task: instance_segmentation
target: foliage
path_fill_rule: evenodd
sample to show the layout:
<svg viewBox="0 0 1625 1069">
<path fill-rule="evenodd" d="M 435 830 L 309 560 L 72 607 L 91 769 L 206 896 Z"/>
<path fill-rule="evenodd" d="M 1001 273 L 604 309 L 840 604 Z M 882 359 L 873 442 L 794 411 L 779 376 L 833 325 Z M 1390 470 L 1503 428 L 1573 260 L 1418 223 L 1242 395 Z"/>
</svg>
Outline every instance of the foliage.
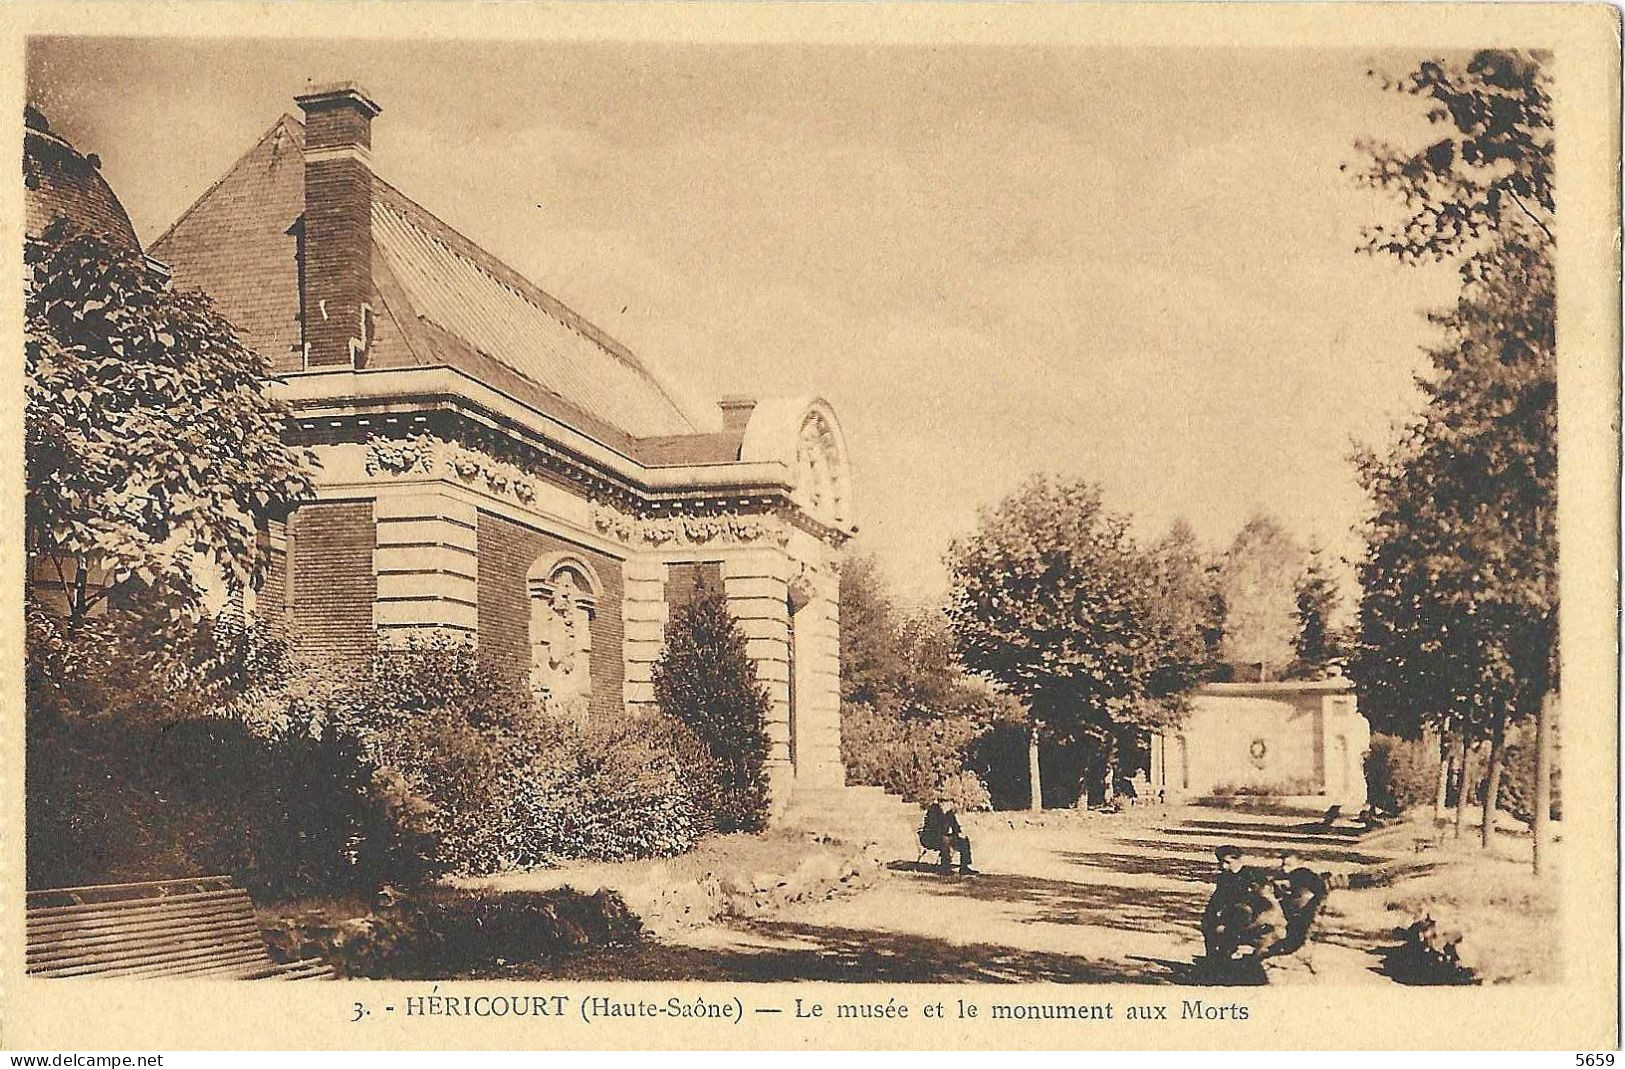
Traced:
<svg viewBox="0 0 1625 1069">
<path fill-rule="evenodd" d="M 852 556 L 843 561 L 840 612 L 842 624 L 842 756 L 849 783 L 882 787 L 919 803 L 945 792 L 964 808 L 987 808 L 988 796 L 980 775 L 971 769 L 977 742 L 995 723 L 1025 718 L 1016 701 L 966 677 L 956 660 L 952 636 L 939 610 L 904 614 L 896 608 L 871 558 Z"/>
<path fill-rule="evenodd" d="M 1441 758 L 1437 741 L 1433 739 L 1411 739 L 1376 733 L 1371 739 L 1364 763 L 1369 803 L 1383 811 L 1402 812 L 1412 807 L 1433 805 L 1436 799 L 1439 769 Z"/>
<path fill-rule="evenodd" d="M 325 891 L 369 891 L 386 881 L 412 883 L 434 874 L 434 844 L 418 804 L 389 776 L 367 761 L 353 741 L 330 729 L 317 735 L 288 730 L 260 736 L 235 719 L 213 716 L 161 723 L 119 721 L 102 717 L 29 717 L 26 743 L 27 865 L 29 886 L 62 886 L 227 873 L 261 898 Z"/>
<path fill-rule="evenodd" d="M 368 678 L 320 698 L 317 716 L 334 719 L 363 741 L 381 766 L 397 771 L 408 788 L 431 805 L 443 863 L 456 872 L 484 872 L 583 858 L 611 860 L 680 854 L 711 828 L 720 788 L 704 747 L 683 726 L 662 716 L 596 719 L 584 725 L 542 714 L 517 678 L 485 661 L 466 643 L 436 638 L 378 652 Z"/>
<path fill-rule="evenodd" d="M 1275 517 L 1257 513 L 1243 526 L 1221 560 L 1219 577 L 1226 609 L 1222 654 L 1227 663 L 1237 666 L 1257 666 L 1262 678 L 1279 677 L 1295 658 L 1294 640 L 1298 629 L 1298 577 L 1304 573 L 1306 559 L 1304 550 Z"/>
<path fill-rule="evenodd" d="M 1504 775 L 1500 780 L 1496 804 L 1498 808 L 1527 823 L 1531 822 L 1534 810 L 1535 757 L 1534 724 L 1524 724 L 1508 734 Z M 1554 730 L 1550 793 L 1550 812 L 1553 819 L 1562 820 L 1561 778 L 1559 737 Z M 1481 799 L 1485 785 L 1481 783 L 1476 792 Z"/>
<path fill-rule="evenodd" d="M 1231 783 L 1218 783 L 1210 791 L 1214 797 L 1289 797 L 1322 794 L 1318 780 L 1313 777 L 1288 777 L 1283 779 L 1265 783 L 1253 782 L 1235 784 Z"/>
<path fill-rule="evenodd" d="M 765 764 L 769 747 L 765 727 L 770 705 L 766 691 L 758 683 L 754 662 L 748 656 L 745 639 L 729 611 L 723 594 L 704 581 L 697 583 L 693 598 L 670 615 L 665 634 L 665 645 L 653 671 L 653 687 L 661 712 L 690 728 L 708 751 L 718 778 L 719 801 L 714 826 L 723 832 L 759 830 L 765 823 L 768 802 Z"/>
<path fill-rule="evenodd" d="M 665 715 L 692 730 L 710 757 L 707 764 L 715 773 L 717 807 L 711 816 L 717 832 L 758 832 L 767 819 L 767 692 L 756 680 L 756 664 L 747 653 L 743 637 L 720 590 L 702 580 L 695 583 L 694 596 L 666 621 L 666 643 L 653 670 L 656 701 Z"/>
<path fill-rule="evenodd" d="M 987 789 L 976 774 L 966 768 L 967 751 L 981 734 L 973 722 L 964 717 L 902 717 L 877 710 L 864 702 L 842 703 L 841 738 L 842 757 L 850 784 L 879 786 L 913 803 L 924 804 L 944 795 L 952 798 L 964 809 L 987 809 L 991 805 Z"/>
<path fill-rule="evenodd" d="M 1041 476 L 1031 480 L 993 509 L 984 509 L 976 532 L 953 543 L 947 556 L 953 591 L 947 612 L 963 663 L 1025 700 L 1044 727 L 1058 737 L 1109 739 L 1119 726 L 1156 727 L 1182 717 L 1186 694 L 1204 657 L 1200 629 L 1190 627 L 1209 607 L 1191 603 L 1195 584 L 1172 542 L 1147 553 L 1133 543 L 1126 518 L 1106 511 L 1097 488 L 1085 482 L 1060 482 Z"/>
<path fill-rule="evenodd" d="M 1367 183 L 1398 194 L 1410 215 L 1400 226 L 1369 230 L 1364 248 L 1407 261 L 1454 258 L 1462 286 L 1454 308 L 1431 315 L 1443 339 L 1427 353 L 1431 369 L 1419 379 L 1427 405 L 1386 452 L 1362 451 L 1355 460 L 1374 507 L 1366 528 L 1359 650 L 1352 666 L 1376 721 L 1411 736 L 1424 724 L 1491 742 L 1486 798 L 1496 800 L 1508 725 L 1537 714 L 1543 695 L 1557 687 L 1556 474 L 1556 347 L 1550 82 L 1537 55 L 1484 50 L 1464 64 L 1430 60 L 1391 86 L 1435 101 L 1428 118 L 1448 131 L 1445 138 L 1418 151 L 1372 146 Z M 1485 812 L 1483 840 L 1489 842 L 1491 819 Z"/>
<path fill-rule="evenodd" d="M 1550 81 L 1543 68 L 1544 55 L 1484 49 L 1465 63 L 1430 59 L 1399 78 L 1382 78 L 1385 89 L 1431 100 L 1426 118 L 1446 135 L 1420 148 L 1398 148 L 1376 140 L 1356 143 L 1370 161 L 1359 177 L 1369 187 L 1397 194 L 1409 214 L 1399 223 L 1367 227 L 1364 248 L 1409 262 L 1472 254 L 1484 246 L 1509 240 L 1529 246 L 1550 246 L 1555 215 L 1553 171 L 1555 148 Z"/>
<path fill-rule="evenodd" d="M 617 893 L 605 889 L 589 895 L 566 887 L 536 892 L 429 888 L 389 898 L 386 904 L 364 911 L 349 903 L 310 902 L 298 911 L 261 918 L 270 945 L 284 960 L 315 955 L 338 965 L 344 976 L 374 979 L 434 979 L 505 976 L 509 965 L 537 966 L 592 949 L 636 941 L 642 926 Z M 515 1001 L 530 1001 L 531 995 L 514 995 Z"/>
<path fill-rule="evenodd" d="M 310 493 L 309 454 L 283 443 L 286 408 L 268 393 L 269 369 L 200 293 L 175 293 L 137 252 L 113 248 L 98 235 L 73 231 L 61 219 L 26 241 L 25 410 L 26 480 L 25 532 L 33 580 L 48 580 L 70 625 L 76 624 L 104 599 L 140 587 L 161 587 L 166 597 L 154 602 L 176 617 L 197 610 L 199 568 L 212 569 L 234 590 L 257 582 L 266 563 L 255 530 L 264 517 L 279 515 Z"/>
<path fill-rule="evenodd" d="M 1300 677 L 1316 675 L 1344 655 L 1344 635 L 1340 633 L 1337 620 L 1341 607 L 1341 598 L 1335 582 L 1326 569 L 1323 548 L 1312 544 L 1305 568 L 1296 586 L 1297 613 L 1297 631 L 1294 641 L 1295 660 L 1290 673 Z"/>
<path fill-rule="evenodd" d="M 908 661 L 902 646 L 901 614 L 894 604 L 873 557 L 849 553 L 842 560 L 839 592 L 841 701 L 875 705 L 909 690 Z"/>
</svg>

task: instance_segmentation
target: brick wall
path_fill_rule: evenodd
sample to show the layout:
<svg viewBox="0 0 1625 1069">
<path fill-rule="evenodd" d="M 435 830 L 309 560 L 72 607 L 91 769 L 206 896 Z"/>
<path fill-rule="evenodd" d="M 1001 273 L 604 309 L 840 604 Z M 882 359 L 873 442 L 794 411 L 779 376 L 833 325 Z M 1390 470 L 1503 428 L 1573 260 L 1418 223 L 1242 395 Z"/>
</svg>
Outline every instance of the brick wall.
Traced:
<svg viewBox="0 0 1625 1069">
<path fill-rule="evenodd" d="M 309 366 L 351 364 L 350 340 L 362 336 L 361 307 L 371 296 L 372 237 L 371 232 L 372 173 L 364 163 L 348 157 L 307 161 L 305 169 L 304 263 L 305 297 L 305 339 L 309 346 Z"/>
<path fill-rule="evenodd" d="M 680 608 L 687 606 L 693 599 L 697 582 L 703 582 L 717 593 L 722 593 L 724 588 L 721 562 L 695 562 L 691 563 L 675 563 L 667 565 L 666 588 L 666 601 L 670 613 L 675 613 Z"/>
<path fill-rule="evenodd" d="M 539 557 L 565 551 L 577 554 L 591 565 L 602 585 L 592 620 L 591 682 L 592 686 L 591 714 L 596 717 L 620 714 L 623 706 L 623 667 L 622 568 L 619 560 L 481 510 L 477 524 L 478 570 L 477 641 L 482 652 L 519 671 L 529 669 L 529 599 L 526 576 Z"/>
<path fill-rule="evenodd" d="M 326 661 L 356 664 L 370 657 L 376 642 L 373 618 L 376 583 L 373 560 L 377 533 L 371 502 L 313 503 L 299 508 L 290 521 L 290 546 L 293 559 L 289 596 L 295 638 L 301 651 Z"/>
<path fill-rule="evenodd" d="M 268 551 L 268 567 L 260 588 L 255 595 L 256 615 L 273 629 L 282 627 L 287 621 L 287 562 L 285 549 L 273 548 Z"/>
</svg>

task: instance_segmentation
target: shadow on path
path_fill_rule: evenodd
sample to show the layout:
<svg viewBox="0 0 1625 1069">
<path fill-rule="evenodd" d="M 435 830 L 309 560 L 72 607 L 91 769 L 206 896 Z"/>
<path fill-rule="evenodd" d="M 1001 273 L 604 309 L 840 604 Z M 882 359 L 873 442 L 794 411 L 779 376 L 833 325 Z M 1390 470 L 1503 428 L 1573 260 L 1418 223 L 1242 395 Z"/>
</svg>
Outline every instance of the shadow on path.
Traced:
<svg viewBox="0 0 1625 1069">
<path fill-rule="evenodd" d="M 528 976 L 577 980 L 812 981 L 857 982 L 935 982 L 1172 983 L 1171 976 L 1151 974 L 1128 961 L 1107 961 L 987 944 L 959 944 L 936 938 L 865 929 L 844 928 L 779 921 L 760 921 L 736 925 L 733 930 L 746 939 L 760 939 L 788 945 L 682 946 L 650 940 L 545 964 Z"/>
<path fill-rule="evenodd" d="M 1077 882 L 1011 874 L 985 873 L 971 878 L 907 877 L 918 888 L 930 894 L 1029 906 L 1035 911 L 1026 923 L 1081 925 L 1164 934 L 1182 918 L 1199 917 L 1209 896 L 1206 888 L 1178 889 Z"/>
</svg>

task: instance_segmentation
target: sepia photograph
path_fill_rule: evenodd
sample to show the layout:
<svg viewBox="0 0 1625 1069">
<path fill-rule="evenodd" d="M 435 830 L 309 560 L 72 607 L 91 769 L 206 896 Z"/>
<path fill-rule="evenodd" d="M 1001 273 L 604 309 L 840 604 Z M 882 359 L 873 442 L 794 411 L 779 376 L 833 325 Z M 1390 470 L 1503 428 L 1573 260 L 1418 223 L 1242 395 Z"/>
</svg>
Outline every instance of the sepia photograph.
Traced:
<svg viewBox="0 0 1625 1069">
<path fill-rule="evenodd" d="M 1560 241 L 1618 218 L 1574 219 L 1558 105 L 1576 68 L 1538 36 L 1521 45 L 1156 43 L 637 38 L 469 39 L 450 34 L 149 35 L 29 34 L 21 83 L 20 663 L 24 973 L 57 993 L 83 981 L 406 980 L 478 1017 L 462 982 L 507 982 L 504 1015 L 634 1017 L 671 996 L 682 1017 L 804 1013 L 772 984 L 822 981 L 830 1018 L 886 1018 L 863 984 L 961 984 L 992 1021 L 1117 1021 L 1164 987 L 1175 1017 L 1247 1021 L 1247 998 L 1304 987 L 1356 1000 L 1419 987 L 1558 986 L 1596 968 L 1565 936 L 1566 886 L 1616 857 L 1576 853 L 1564 768 L 1578 746 L 1615 771 L 1612 709 L 1564 701 L 1580 640 L 1612 683 L 1613 632 L 1559 628 L 1575 544 L 1559 515 L 1559 468 L 1587 460 L 1592 511 L 1617 514 L 1617 441 L 1559 438 L 1559 312 L 1611 281 L 1557 272 Z M 1617 347 L 1580 391 L 1618 415 Z M 1618 560 L 1613 544 L 1587 547 L 1589 574 Z"/>
</svg>

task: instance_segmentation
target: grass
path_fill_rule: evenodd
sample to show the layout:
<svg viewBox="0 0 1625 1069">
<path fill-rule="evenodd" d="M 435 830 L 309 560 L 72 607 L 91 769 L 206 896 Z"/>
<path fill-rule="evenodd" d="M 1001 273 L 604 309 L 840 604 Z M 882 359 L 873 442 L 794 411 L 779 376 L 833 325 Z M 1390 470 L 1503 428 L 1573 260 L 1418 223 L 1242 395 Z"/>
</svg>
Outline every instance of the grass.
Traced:
<svg viewBox="0 0 1625 1069">
<path fill-rule="evenodd" d="M 1535 877 L 1530 864 L 1531 843 L 1526 832 L 1498 830 L 1488 851 L 1479 847 L 1476 827 L 1462 839 L 1435 839 L 1430 812 L 1424 811 L 1382 834 L 1398 842 L 1424 838 L 1438 845 L 1386 868 L 1390 877 L 1368 890 L 1345 892 L 1340 912 L 1378 931 L 1401 929 L 1429 914 L 1444 928 L 1462 933 L 1461 955 L 1483 983 L 1547 983 L 1562 978 L 1561 935 L 1558 926 L 1558 881 L 1550 876 Z"/>
</svg>

